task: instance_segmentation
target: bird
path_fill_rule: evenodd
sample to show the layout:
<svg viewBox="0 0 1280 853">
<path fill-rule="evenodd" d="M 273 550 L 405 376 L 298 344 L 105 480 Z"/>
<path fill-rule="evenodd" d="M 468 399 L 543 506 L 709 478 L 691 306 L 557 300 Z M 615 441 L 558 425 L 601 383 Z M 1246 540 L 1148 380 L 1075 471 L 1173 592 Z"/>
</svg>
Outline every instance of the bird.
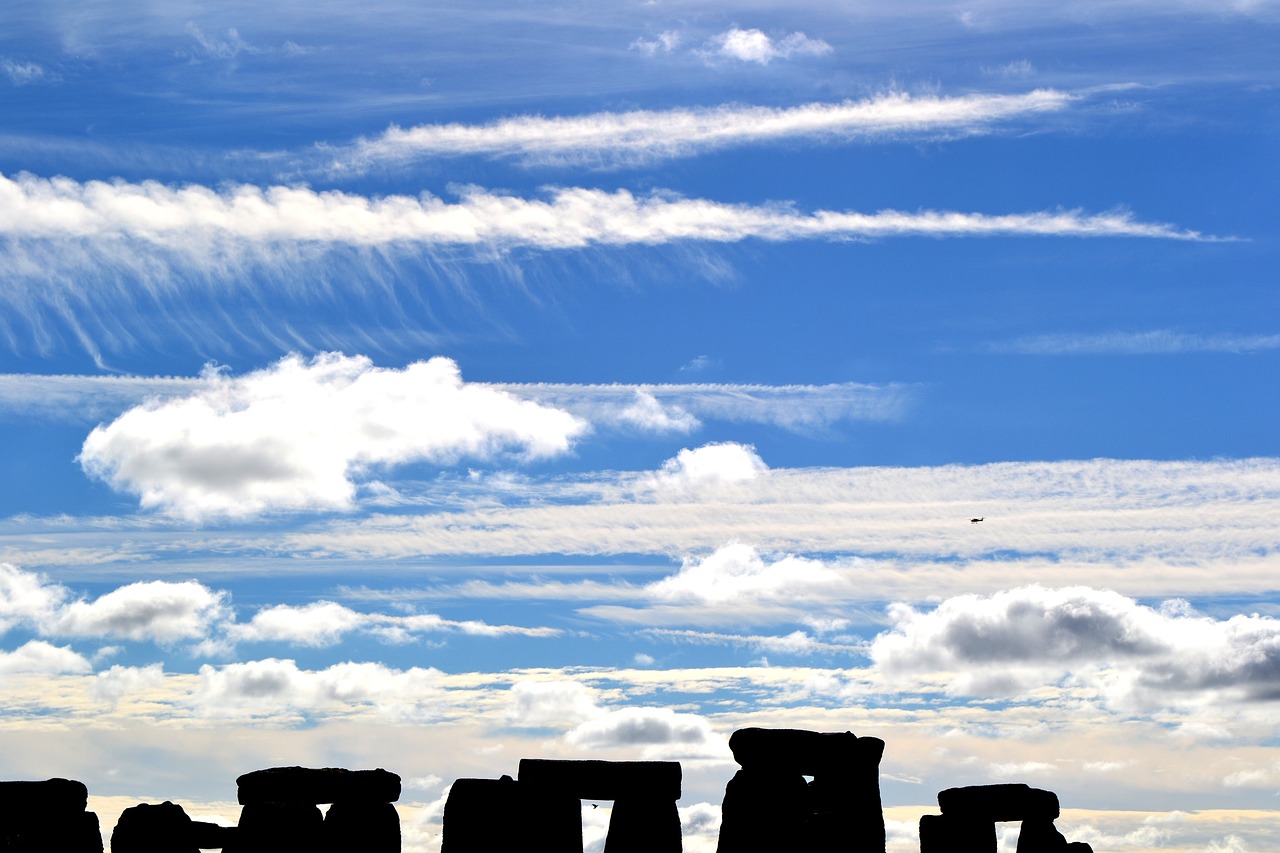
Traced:
<svg viewBox="0 0 1280 853">
<path fill-rule="evenodd" d="M 977 523 L 982 522 L 986 519 L 984 517 L 969 518 L 970 523 Z"/>
</svg>

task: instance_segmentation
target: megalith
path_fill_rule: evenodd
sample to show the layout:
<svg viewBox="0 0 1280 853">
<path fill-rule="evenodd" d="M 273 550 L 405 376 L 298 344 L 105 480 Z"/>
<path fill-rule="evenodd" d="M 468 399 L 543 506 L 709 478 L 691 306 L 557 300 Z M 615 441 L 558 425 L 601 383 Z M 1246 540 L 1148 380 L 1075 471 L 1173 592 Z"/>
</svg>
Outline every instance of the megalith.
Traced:
<svg viewBox="0 0 1280 853">
<path fill-rule="evenodd" d="M 811 851 L 864 851 L 883 853 L 886 841 L 879 784 L 879 767 L 885 741 L 874 737 L 858 737 L 850 732 L 828 733 L 790 729 L 743 728 L 733 733 L 728 745 L 741 768 L 726 786 L 717 853 L 748 853 L 792 849 Z"/>
</svg>

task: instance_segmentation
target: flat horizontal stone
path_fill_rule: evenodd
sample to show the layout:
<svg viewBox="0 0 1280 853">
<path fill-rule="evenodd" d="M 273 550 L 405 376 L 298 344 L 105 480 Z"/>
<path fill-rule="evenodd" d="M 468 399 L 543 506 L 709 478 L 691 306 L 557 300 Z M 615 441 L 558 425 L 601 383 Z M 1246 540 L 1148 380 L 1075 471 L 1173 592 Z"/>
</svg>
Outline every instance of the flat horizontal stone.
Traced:
<svg viewBox="0 0 1280 853">
<path fill-rule="evenodd" d="M 287 803 L 309 805 L 340 802 L 395 802 L 400 796 L 401 780 L 399 775 L 382 769 L 368 770 L 351 770 L 339 768 L 278 767 L 256 771 L 242 775 L 237 779 L 239 804 L 244 805 L 260 803 Z"/>
<path fill-rule="evenodd" d="M 61 778 L 53 778 L 42 781 L 0 781 L 0 814 L 9 819 L 20 818 L 26 813 L 72 812 L 83 812 L 87 807 L 87 788 L 82 782 Z"/>
<path fill-rule="evenodd" d="M 567 793 L 580 799 L 618 800 L 631 797 L 674 801 L 681 796 L 682 772 L 680 762 L 528 759 L 522 759 L 519 764 L 518 781 L 522 787 Z"/>
<path fill-rule="evenodd" d="M 878 766 L 884 750 L 884 740 L 872 737 L 857 737 L 852 732 L 829 733 L 791 729 L 743 728 L 734 732 L 729 741 L 729 745 L 736 761 L 743 767 L 768 767 L 804 775 L 818 776 L 868 766 Z"/>
<path fill-rule="evenodd" d="M 1056 820 L 1060 813 L 1059 801 L 1056 794 L 1047 790 L 1032 788 L 1024 783 L 973 786 L 947 789 L 938 793 L 938 803 L 944 815 L 954 815 L 973 820 L 987 820 L 995 822 L 1031 820 Z"/>
</svg>

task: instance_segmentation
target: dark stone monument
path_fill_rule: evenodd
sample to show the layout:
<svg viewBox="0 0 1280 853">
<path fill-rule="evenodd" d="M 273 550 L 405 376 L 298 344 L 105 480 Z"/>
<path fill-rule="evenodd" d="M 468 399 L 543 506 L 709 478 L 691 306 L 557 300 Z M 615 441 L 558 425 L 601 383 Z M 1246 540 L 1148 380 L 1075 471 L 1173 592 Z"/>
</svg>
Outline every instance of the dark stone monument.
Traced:
<svg viewBox="0 0 1280 853">
<path fill-rule="evenodd" d="M 112 832 L 110 843 L 111 853 L 197 853 L 198 849 L 191 819 L 179 805 L 166 801 L 160 804 L 142 803 L 125 809 L 121 814 Z"/>
<path fill-rule="evenodd" d="M 458 779 L 452 784 L 445 806 L 443 818 L 444 828 L 441 853 L 493 853 L 516 850 L 527 844 L 527 832 L 518 785 L 512 777 L 503 775 L 499 780 L 467 778 Z"/>
<path fill-rule="evenodd" d="M 400 797 L 400 776 L 384 770 L 351 770 L 340 768 L 279 767 L 252 772 L 238 777 L 238 799 L 243 808 L 234 842 L 224 853 L 274 853 L 318 850 L 327 853 L 399 853 L 401 846 L 400 822 L 393 803 Z M 317 805 L 332 804 L 323 819 Z"/>
<path fill-rule="evenodd" d="M 102 853 L 103 847 L 96 813 L 87 811 L 87 787 L 79 781 L 56 778 L 42 781 L 0 781 L 0 851 L 7 853 L 46 853 L 53 850 L 62 853 Z"/>
<path fill-rule="evenodd" d="M 527 827 L 536 827 L 538 847 L 547 853 L 583 853 L 581 800 L 610 800 L 614 802 L 604 853 L 679 853 L 682 849 L 681 828 L 676 803 L 681 794 L 681 769 L 678 762 L 522 759 L 517 781 L 506 775 L 497 780 L 459 779 L 452 786 L 445 808 L 442 853 L 496 853 L 530 846 Z"/>
<path fill-rule="evenodd" d="M 885 742 L 875 737 L 857 737 L 850 732 L 824 733 L 804 730 L 749 728 L 736 731 L 730 738 L 730 748 L 742 769 L 727 783 L 717 853 L 755 853 L 791 849 L 821 852 L 832 850 L 885 851 L 886 839 L 879 785 L 879 766 Z"/>
<path fill-rule="evenodd" d="M 582 847 L 580 804 L 581 799 L 614 801 L 604 853 L 679 853 L 682 849 L 681 829 L 676 802 L 681 794 L 682 773 L 679 762 L 521 759 L 518 780 L 527 804 L 536 809 L 547 808 L 556 818 L 549 828 L 555 833 L 547 842 L 547 851 L 581 853 Z M 568 818 L 571 804 L 573 828 Z"/>
<path fill-rule="evenodd" d="M 921 853 L 951 853 L 957 850 L 976 853 L 997 853 L 995 822 L 1021 821 L 1021 826 L 1017 848 L 1018 853 L 1092 853 L 1092 847 L 1082 842 L 1068 843 L 1053 824 L 1060 814 L 1059 798 L 1052 792 L 1018 783 L 974 786 L 947 789 L 937 794 L 942 815 L 924 815 L 920 822 Z"/>
</svg>

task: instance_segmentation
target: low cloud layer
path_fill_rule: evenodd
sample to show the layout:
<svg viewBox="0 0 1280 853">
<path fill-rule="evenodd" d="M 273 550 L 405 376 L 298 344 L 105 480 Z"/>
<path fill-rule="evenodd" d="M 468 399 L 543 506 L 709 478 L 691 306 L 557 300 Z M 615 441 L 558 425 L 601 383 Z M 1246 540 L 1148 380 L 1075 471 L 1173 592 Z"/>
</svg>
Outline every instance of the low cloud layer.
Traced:
<svg viewBox="0 0 1280 853">
<path fill-rule="evenodd" d="M 1098 692 L 1117 707 L 1146 709 L 1163 705 L 1231 700 L 1250 702 L 1280 700 L 1280 619 L 1254 614 L 1220 620 L 1195 612 L 1186 602 L 1171 599 L 1157 609 L 1110 591 L 1081 587 L 1053 589 L 1031 585 L 986 596 L 968 595 L 948 599 L 930 611 L 897 604 L 889 612 L 894 627 L 871 642 L 870 656 L 887 675 L 945 673 L 951 692 L 974 695 L 1005 695 L 1068 680 Z"/>
<path fill-rule="evenodd" d="M 140 498 L 142 506 L 194 519 L 210 516 L 247 516 L 279 510 L 343 510 L 353 506 L 357 479 L 366 480 L 381 468 L 411 462 L 451 464 L 461 459 L 487 460 L 502 455 L 528 460 L 565 454 L 588 425 L 566 412 L 520 400 L 495 389 L 464 383 L 455 363 L 442 357 L 412 364 L 401 370 L 375 368 L 368 359 L 327 353 L 307 361 L 292 355 L 266 369 L 234 378 L 211 376 L 207 385 L 192 395 L 139 406 L 93 431 L 85 441 L 79 459 L 86 472 Z"/>
</svg>

